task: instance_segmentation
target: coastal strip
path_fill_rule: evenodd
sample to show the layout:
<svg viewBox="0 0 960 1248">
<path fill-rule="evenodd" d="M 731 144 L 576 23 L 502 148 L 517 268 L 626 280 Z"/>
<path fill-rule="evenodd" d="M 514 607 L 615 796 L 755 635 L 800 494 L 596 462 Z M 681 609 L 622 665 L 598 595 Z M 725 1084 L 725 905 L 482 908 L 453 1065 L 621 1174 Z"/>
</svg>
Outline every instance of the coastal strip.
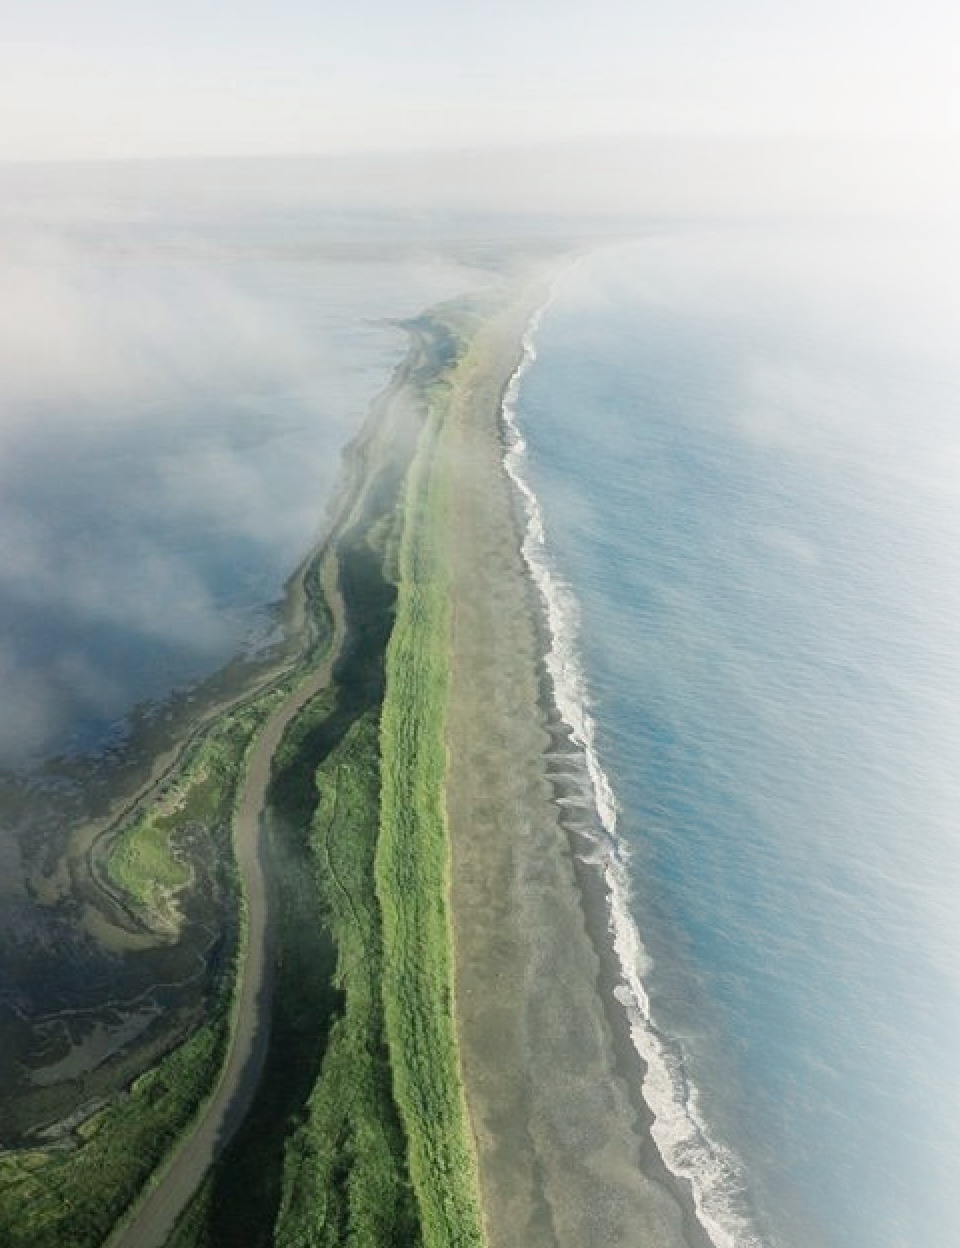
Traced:
<svg viewBox="0 0 960 1248">
<path fill-rule="evenodd" d="M 503 404 L 525 358 L 531 316 L 546 296 L 542 280 L 433 308 L 407 324 L 411 351 L 350 452 L 328 539 L 312 563 L 318 607 L 332 615 L 333 647 L 274 708 L 251 747 L 237 826 L 246 908 L 229 1055 L 216 1089 L 110 1246 L 195 1248 L 240 1241 L 283 1248 L 318 1240 L 395 1248 L 575 1248 L 594 1243 L 640 1248 L 701 1248 L 708 1241 L 654 1145 L 628 1013 L 617 999 L 623 973 L 610 937 L 610 891 L 577 835 L 590 782 L 586 760 L 558 710 L 544 661 L 550 634 L 522 547 L 525 516 L 504 459 L 509 447 Z M 313 949 L 293 914 L 326 930 L 337 951 L 331 998 L 310 1018 L 292 972 Z M 294 838 L 296 880 L 262 876 L 263 808 L 271 836 Z M 280 886 L 313 894 L 304 907 L 267 924 L 265 891 L 289 908 Z M 307 1027 L 288 1051 L 275 1041 L 284 1010 Z M 300 1053 L 297 1098 L 279 1105 L 277 1088 L 289 1087 L 292 1052 Z M 253 1098 L 253 1108 L 227 1150 L 223 1147 Z M 279 817 L 284 784 L 296 799 Z"/>
<path fill-rule="evenodd" d="M 665 1169 L 650 1135 L 651 1118 L 641 1092 L 643 1068 L 632 1045 L 629 1019 L 615 995 L 622 976 L 609 931 L 609 900 L 602 874 L 582 861 L 566 813 L 589 784 L 584 759 L 556 708 L 543 660 L 549 641 L 539 597 L 521 548 L 525 521 L 514 484 L 505 469 L 504 397 L 524 358 L 524 340 L 532 315 L 546 296 L 541 288 L 486 326 L 475 342 L 473 377 L 457 416 L 451 463 L 457 507 L 452 519 L 452 638 L 448 740 L 447 806 L 451 836 L 458 1034 L 490 1248 L 575 1248 L 588 1243 L 641 1248 L 680 1248 L 707 1243 L 689 1200 Z"/>
<path fill-rule="evenodd" d="M 408 1140 L 410 1169 L 426 1248 L 481 1248 L 483 1238 L 461 1081 L 453 1015 L 451 930 L 447 910 L 449 855 L 444 796 L 449 617 L 448 527 L 450 522 L 449 465 L 442 452 L 451 412 L 461 396 L 462 361 L 443 387 L 431 389 L 425 426 L 407 479 L 400 550 L 396 620 L 387 653 L 386 689 L 381 728 L 381 830 L 376 859 L 376 878 L 384 931 L 383 998 L 395 1096 Z"/>
</svg>

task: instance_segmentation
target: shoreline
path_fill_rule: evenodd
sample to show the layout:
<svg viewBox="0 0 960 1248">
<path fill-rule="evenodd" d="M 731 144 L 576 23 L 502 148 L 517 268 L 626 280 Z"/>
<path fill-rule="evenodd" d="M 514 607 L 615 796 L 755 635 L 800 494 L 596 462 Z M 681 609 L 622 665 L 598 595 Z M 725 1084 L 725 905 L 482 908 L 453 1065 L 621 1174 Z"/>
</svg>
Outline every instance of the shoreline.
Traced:
<svg viewBox="0 0 960 1248">
<path fill-rule="evenodd" d="M 582 667 L 578 595 L 557 571 L 546 532 L 540 500 L 526 476 L 526 442 L 515 416 L 522 377 L 537 358 L 536 336 L 558 281 L 553 282 L 546 302 L 532 314 L 524 333 L 522 356 L 504 394 L 500 418 L 504 467 L 513 484 L 518 537 L 528 577 L 533 612 L 540 641 L 540 705 L 553 740 L 545 755 L 554 802 L 568 838 L 590 937 L 600 963 L 599 989 L 615 1041 L 618 1062 L 646 1136 L 642 1152 L 648 1175 L 669 1187 L 683 1210 L 684 1233 L 693 1248 L 723 1248 L 760 1243 L 752 1211 L 742 1198 L 747 1185 L 741 1160 L 712 1134 L 699 1109 L 697 1091 L 685 1070 L 682 1053 L 661 1030 L 652 1011 L 644 969 L 648 957 L 632 906 L 634 884 L 629 871 L 630 849 L 619 833 L 619 802 L 599 755 L 586 675 Z"/>
<path fill-rule="evenodd" d="M 453 859 L 453 905 L 462 1068 L 480 1166 L 481 1188 L 490 1248 L 521 1242 L 551 1248 L 599 1241 L 656 1248 L 710 1248 L 689 1194 L 664 1165 L 650 1131 L 654 1118 L 641 1092 L 644 1068 L 632 1038 L 629 1013 L 619 999 L 625 973 L 611 935 L 611 888 L 565 801 L 589 784 L 584 758 L 573 757 L 547 661 L 552 639 L 538 584 L 521 550 L 525 531 L 520 490 L 506 463 L 510 448 L 504 406 L 528 359 L 529 335 L 544 301 L 542 290 L 486 330 L 493 359 L 461 418 L 459 467 L 461 506 L 454 539 L 453 693 L 448 744 L 448 799 Z M 479 602 L 478 581 L 491 601 Z"/>
<path fill-rule="evenodd" d="M 594 723 L 580 660 L 579 609 L 574 590 L 558 578 L 552 564 L 540 500 L 525 474 L 526 443 L 515 417 L 522 377 L 537 359 L 536 335 L 554 294 L 555 280 L 545 301 L 532 315 L 523 335 L 522 357 L 506 389 L 500 411 L 500 430 L 504 469 L 513 484 L 516 524 L 539 642 L 540 707 L 552 739 L 544 757 L 554 804 L 569 843 L 587 927 L 599 964 L 598 988 L 613 1036 L 616 1060 L 645 1136 L 640 1154 L 649 1177 L 668 1186 L 683 1210 L 684 1235 L 693 1248 L 730 1248 L 732 1232 L 705 1206 L 718 1200 L 709 1180 L 724 1167 L 723 1150 L 713 1143 L 685 1096 L 679 1097 L 660 1034 L 653 1020 L 640 967 L 646 954 L 629 904 L 633 889 L 626 863 L 629 849 L 618 836 L 618 801 L 597 752 Z M 699 1167 L 681 1154 L 695 1151 Z"/>
</svg>

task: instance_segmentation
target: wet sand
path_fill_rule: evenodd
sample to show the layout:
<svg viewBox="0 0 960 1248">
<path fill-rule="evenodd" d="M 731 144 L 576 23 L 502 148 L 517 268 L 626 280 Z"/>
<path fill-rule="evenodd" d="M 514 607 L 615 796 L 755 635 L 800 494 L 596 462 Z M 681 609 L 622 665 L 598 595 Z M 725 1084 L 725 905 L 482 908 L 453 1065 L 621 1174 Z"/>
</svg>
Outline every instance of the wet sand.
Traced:
<svg viewBox="0 0 960 1248">
<path fill-rule="evenodd" d="M 575 858 L 549 779 L 549 753 L 558 747 L 541 662 L 543 639 L 537 599 L 521 554 L 514 492 L 503 468 L 499 413 L 504 389 L 520 358 L 521 335 L 539 295 L 535 293 L 485 330 L 462 379 L 447 440 L 454 475 L 452 664 L 449 721 L 448 813 L 452 846 L 451 892 L 456 964 L 456 1004 L 463 1076 L 477 1154 L 483 1207 L 490 1248 L 642 1248 L 687 1248 L 704 1243 L 687 1205 L 664 1169 L 648 1133 L 649 1120 L 640 1092 L 642 1065 L 631 1044 L 625 1015 L 611 995 L 618 975 L 606 928 L 606 897 L 599 877 Z"/>
</svg>

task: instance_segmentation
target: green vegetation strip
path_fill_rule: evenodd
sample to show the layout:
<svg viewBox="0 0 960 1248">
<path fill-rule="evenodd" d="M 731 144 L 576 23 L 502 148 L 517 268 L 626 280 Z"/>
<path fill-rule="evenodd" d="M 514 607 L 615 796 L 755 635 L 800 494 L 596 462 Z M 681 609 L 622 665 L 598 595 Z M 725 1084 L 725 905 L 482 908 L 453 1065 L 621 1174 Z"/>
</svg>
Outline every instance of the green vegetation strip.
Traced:
<svg viewBox="0 0 960 1248">
<path fill-rule="evenodd" d="M 483 1245 L 475 1161 L 469 1143 L 453 1012 L 452 938 L 447 906 L 449 863 L 444 794 L 449 628 L 449 584 L 447 560 L 448 475 L 438 450 L 446 401 L 444 389 L 433 388 L 429 415 L 408 480 L 399 564 L 397 615 L 387 654 L 387 684 L 381 735 L 382 768 L 381 831 L 376 860 L 376 879 L 384 926 L 384 1008 L 396 1098 L 408 1140 L 410 1166 L 426 1248 Z"/>
<path fill-rule="evenodd" d="M 420 1242 L 415 1207 L 407 1178 L 403 1135 L 393 1102 L 381 1004 L 382 942 L 379 910 L 373 888 L 373 865 L 377 836 L 379 793 L 377 716 L 370 713 L 358 721 L 317 772 L 319 803 L 313 820 L 312 839 L 318 882 L 338 951 L 336 983 L 344 994 L 344 1008 L 331 1029 L 320 1078 L 308 1103 L 306 1120 L 287 1141 L 283 1198 L 273 1243 L 279 1248 L 330 1248 L 347 1243 L 355 1248 L 411 1248 Z"/>
<path fill-rule="evenodd" d="M 7 1248 L 97 1248 L 180 1138 L 216 1082 L 226 1046 L 231 978 L 227 964 L 210 1021 L 167 1054 L 154 1068 L 135 1081 L 129 1092 L 83 1122 L 55 1147 L 13 1152 L 0 1157 L 0 1242 Z M 119 838 L 119 848 L 109 867 L 115 885 L 121 883 L 135 905 L 143 906 L 147 922 L 164 920 L 153 908 L 158 898 L 151 888 L 151 872 L 158 868 L 176 882 L 175 844 L 188 828 L 221 842 L 221 852 L 226 859 L 230 820 L 237 788 L 250 742 L 277 695 L 273 692 L 222 718 L 185 765 L 177 784 L 166 796 L 165 814 L 149 810 Z"/>
<path fill-rule="evenodd" d="M 223 1049 L 223 1026 L 211 1025 L 202 1028 L 135 1084 L 131 1094 L 79 1127 L 75 1148 L 9 1154 L 0 1168 L 0 1242 L 7 1248 L 91 1248 L 101 1245 L 122 1210 L 135 1197 L 164 1155 L 170 1150 L 218 1072 Z"/>
<path fill-rule="evenodd" d="M 170 781 L 164 792 L 148 805 L 112 841 L 105 861 L 108 880 L 125 895 L 147 927 L 176 934 L 179 917 L 175 895 L 192 883 L 193 873 L 183 843 L 190 832 L 218 827 L 226 837 L 233 803 L 248 750 L 255 732 L 281 694 L 276 692 L 263 695 L 245 707 L 227 713 L 189 749 L 176 777 Z"/>
</svg>

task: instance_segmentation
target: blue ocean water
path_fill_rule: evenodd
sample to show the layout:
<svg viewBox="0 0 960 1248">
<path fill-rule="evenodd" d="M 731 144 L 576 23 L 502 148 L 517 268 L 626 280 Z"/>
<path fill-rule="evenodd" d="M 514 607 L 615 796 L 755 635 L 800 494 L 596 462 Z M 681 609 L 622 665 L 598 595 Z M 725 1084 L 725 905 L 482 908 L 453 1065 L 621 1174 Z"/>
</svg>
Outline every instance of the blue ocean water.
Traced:
<svg viewBox="0 0 960 1248">
<path fill-rule="evenodd" d="M 956 239 L 899 229 L 763 229 L 667 233 L 585 257 L 561 277 L 531 336 L 533 348 L 512 399 L 521 440 L 511 454 L 535 510 L 527 547 L 552 606 L 556 676 L 571 704 L 583 698 L 583 734 L 595 758 L 601 803 L 614 810 L 634 926 L 618 938 L 633 996 L 636 1042 L 646 1058 L 655 1137 L 668 1165 L 691 1183 L 704 1223 L 721 1248 L 946 1248 L 960 1243 L 960 720 L 960 271 Z"/>
</svg>

